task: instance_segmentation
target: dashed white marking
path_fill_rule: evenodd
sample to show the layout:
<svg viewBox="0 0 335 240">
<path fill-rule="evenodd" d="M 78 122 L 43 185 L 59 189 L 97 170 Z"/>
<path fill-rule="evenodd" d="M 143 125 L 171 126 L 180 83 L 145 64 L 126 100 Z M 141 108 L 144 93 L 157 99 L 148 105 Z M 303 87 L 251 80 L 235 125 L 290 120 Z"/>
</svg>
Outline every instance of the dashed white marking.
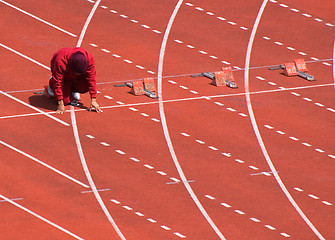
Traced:
<svg viewBox="0 0 335 240">
<path fill-rule="evenodd" d="M 167 174 L 165 172 L 161 171 L 157 171 L 157 173 L 163 176 L 166 176 Z"/>
<path fill-rule="evenodd" d="M 305 97 L 307 98 L 302 98 L 306 101 L 307 101 L 311 102 L 312 100 L 312 99 Z"/>
<path fill-rule="evenodd" d="M 335 159 L 335 156 L 333 155 L 327 155 L 330 157 L 334 159 Z"/>
<path fill-rule="evenodd" d="M 290 235 L 286 233 L 279 233 L 283 236 L 286 237 L 290 237 Z"/>
<path fill-rule="evenodd" d="M 98 47 L 98 45 L 91 43 L 90 45 L 93 47 Z"/>
<path fill-rule="evenodd" d="M 105 9 L 109 8 L 106 6 L 101 6 L 101 8 Z"/>
<path fill-rule="evenodd" d="M 226 19 L 222 17 L 218 17 L 216 18 L 222 21 L 225 21 Z"/>
<path fill-rule="evenodd" d="M 110 201 L 116 204 L 120 204 L 120 202 L 114 199 L 113 199 Z"/>
<path fill-rule="evenodd" d="M 188 137 L 191 136 L 189 134 L 185 133 L 181 133 L 181 135 Z"/>
<path fill-rule="evenodd" d="M 335 110 L 331 108 L 326 108 L 328 111 L 335 112 Z"/>
<path fill-rule="evenodd" d="M 170 82 L 172 84 L 178 84 L 174 81 L 170 80 L 167 82 Z"/>
<path fill-rule="evenodd" d="M 281 131 L 275 131 L 278 133 L 282 135 L 287 134 L 285 132 Z"/>
<path fill-rule="evenodd" d="M 121 206 L 124 208 L 129 211 L 134 210 L 130 207 L 125 205 L 126 206 Z"/>
<path fill-rule="evenodd" d="M 263 39 L 268 40 L 272 39 L 271 38 L 264 36 Z"/>
<path fill-rule="evenodd" d="M 131 63 L 129 64 L 133 63 L 133 62 L 127 59 L 125 59 L 124 62 Z"/>
<path fill-rule="evenodd" d="M 224 106 L 224 104 L 219 102 L 214 102 L 215 104 L 220 106 Z"/>
<path fill-rule="evenodd" d="M 211 200 L 214 200 L 215 198 L 209 195 L 206 195 L 204 196 Z"/>
<path fill-rule="evenodd" d="M 196 140 L 197 143 L 201 144 L 205 144 L 205 142 L 201 140 Z"/>
<path fill-rule="evenodd" d="M 110 12 L 115 14 L 118 13 L 116 10 L 110 10 Z"/>
<path fill-rule="evenodd" d="M 250 166 L 248 167 L 254 170 L 257 170 L 260 169 L 254 166 Z"/>
<path fill-rule="evenodd" d="M 235 212 L 241 215 L 244 215 L 245 213 L 243 211 L 239 210 L 234 210 Z"/>
<path fill-rule="evenodd" d="M 277 229 L 272 226 L 270 225 L 265 225 L 265 227 L 271 230 L 275 230 Z"/>
<path fill-rule="evenodd" d="M 189 6 L 195 6 L 191 3 L 184 3 Z"/>
<path fill-rule="evenodd" d="M 218 59 L 218 57 L 211 55 L 210 58 L 214 59 Z"/>
<path fill-rule="evenodd" d="M 193 90 L 190 90 L 190 92 L 194 94 L 198 94 L 198 92 Z"/>
<path fill-rule="evenodd" d="M 326 62 L 323 62 L 321 63 L 327 66 L 331 66 L 331 64 Z"/>
<path fill-rule="evenodd" d="M 207 12 L 205 13 L 211 16 L 213 16 L 215 14 L 211 12 Z"/>
<path fill-rule="evenodd" d="M 296 96 L 300 96 L 300 94 L 299 93 L 291 92 L 291 94 Z"/>
<path fill-rule="evenodd" d="M 164 225 L 160 226 L 162 228 L 165 230 L 172 230 L 170 228 Z"/>
<path fill-rule="evenodd" d="M 307 54 L 303 52 L 297 52 L 301 55 L 306 56 Z"/>
<path fill-rule="evenodd" d="M 160 122 L 160 120 L 155 118 L 151 118 L 152 121 L 156 122 Z"/>
<path fill-rule="evenodd" d="M 121 56 L 116 54 L 112 54 L 112 56 L 117 58 L 121 58 Z"/>
<path fill-rule="evenodd" d="M 256 218 L 250 218 L 250 220 L 251 220 L 258 223 L 259 222 L 261 221 Z"/>
<path fill-rule="evenodd" d="M 330 206 L 333 205 L 331 203 L 326 201 L 322 201 L 323 204 Z"/>
<path fill-rule="evenodd" d="M 258 76 L 256 78 L 263 81 L 266 80 L 262 77 Z"/>
<path fill-rule="evenodd" d="M 276 86 L 277 84 L 273 82 L 269 82 L 267 83 L 273 86 Z"/>
<path fill-rule="evenodd" d="M 234 112 L 238 111 L 232 108 L 228 107 L 229 108 L 225 108 L 228 110 Z"/>
<path fill-rule="evenodd" d="M 209 54 L 207 52 L 200 50 L 199 53 L 204 54 Z"/>
<path fill-rule="evenodd" d="M 170 177 L 171 180 L 175 182 L 180 182 L 180 180 L 176 178 L 172 177 Z"/>
<path fill-rule="evenodd" d="M 330 23 L 326 23 L 325 25 L 332 27 L 334 27 L 334 25 Z"/>
<path fill-rule="evenodd" d="M 130 110 L 137 112 L 139 110 L 133 107 L 129 107 Z"/>
<path fill-rule="evenodd" d="M 180 43 L 184 43 L 182 41 L 178 40 L 173 40 L 176 42 L 182 44 Z"/>
<path fill-rule="evenodd" d="M 236 162 L 240 163 L 244 163 L 244 161 L 239 159 L 235 159 Z"/>
<path fill-rule="evenodd" d="M 291 47 L 287 47 L 288 50 L 295 51 L 295 48 Z"/>
<path fill-rule="evenodd" d="M 145 113 L 141 113 L 142 116 L 146 117 L 150 116 L 149 115 Z"/>
<path fill-rule="evenodd" d="M 304 13 L 306 14 L 301 14 L 304 16 L 309 18 L 312 17 L 310 14 Z"/>
<path fill-rule="evenodd" d="M 155 74 L 155 72 L 148 70 L 150 71 L 146 71 L 151 74 Z"/>
<path fill-rule="evenodd" d="M 156 223 L 157 221 L 153 219 L 149 218 L 147 220 L 152 223 Z"/>
<path fill-rule="evenodd" d="M 318 199 L 320 198 L 316 196 L 311 194 L 308 194 L 308 196 L 312 198 L 317 200 Z"/>
<path fill-rule="evenodd" d="M 298 9 L 292 9 L 294 8 L 290 9 L 292 11 L 297 13 L 300 12 Z"/>
<path fill-rule="evenodd" d="M 320 103 L 316 103 L 314 104 L 320 107 L 324 107 L 324 105 Z"/>
<path fill-rule="evenodd" d="M 318 61 L 319 59 L 315 57 L 311 57 L 312 60 Z"/>
<path fill-rule="evenodd" d="M 291 139 L 295 141 L 298 141 L 299 139 L 295 137 L 288 137 Z"/>
<path fill-rule="evenodd" d="M 182 85 L 180 86 L 179 87 L 185 90 L 189 89 L 188 88 L 188 87 Z"/>
<path fill-rule="evenodd" d="M 312 145 L 308 143 L 303 142 L 305 143 L 301 143 L 304 145 L 308 147 L 310 147 Z"/>
<path fill-rule="evenodd" d="M 289 7 L 287 5 L 283 4 L 279 4 L 279 6 L 286 8 Z"/>
<path fill-rule="evenodd" d="M 150 27 L 146 25 L 140 25 L 144 28 L 149 29 Z"/>
<path fill-rule="evenodd" d="M 94 139 L 95 137 L 91 135 L 87 135 L 85 136 L 91 139 Z"/>
<path fill-rule="evenodd" d="M 174 234 L 179 237 L 181 238 L 185 238 L 187 237 L 177 232 L 174 233 Z"/>
<path fill-rule="evenodd" d="M 219 150 L 213 146 L 209 146 L 208 148 L 213 150 L 215 151 Z"/>
<path fill-rule="evenodd" d="M 122 155 L 126 155 L 124 154 L 126 153 L 120 150 L 116 150 L 114 151 Z"/>
<path fill-rule="evenodd" d="M 115 102 L 119 104 L 121 105 L 124 105 L 124 103 L 120 101 Z"/>
<path fill-rule="evenodd" d="M 230 21 L 228 21 L 228 25 L 229 24 L 234 26 L 238 24 L 237 23 Z"/>
<path fill-rule="evenodd" d="M 113 97 L 106 95 L 104 95 L 104 97 L 111 100 L 112 98 L 113 100 Z"/>
<path fill-rule="evenodd" d="M 273 129 L 275 128 L 269 125 L 263 125 L 267 128 L 269 129 Z"/>
<path fill-rule="evenodd" d="M 225 203 L 221 203 L 221 205 L 227 208 L 231 208 L 231 206 L 229 204 Z"/>
<path fill-rule="evenodd" d="M 136 23 L 138 23 L 138 21 L 134 19 L 132 19 L 131 22 Z"/>
<path fill-rule="evenodd" d="M 125 19 L 129 17 L 125 15 L 124 15 L 121 15 L 119 16 Z"/>
<path fill-rule="evenodd" d="M 227 61 L 220 61 L 223 63 L 227 65 L 231 65 L 231 63 Z"/>
<path fill-rule="evenodd" d="M 101 145 L 105 146 L 109 146 L 111 145 L 105 142 L 100 142 Z"/>
<path fill-rule="evenodd" d="M 280 42 L 273 42 L 277 45 L 283 46 L 282 45 L 284 44 Z"/>
<path fill-rule="evenodd" d="M 239 115 L 243 117 L 247 117 L 248 115 L 243 113 L 239 113 Z"/>
<path fill-rule="evenodd" d="M 294 189 L 299 192 L 303 192 L 303 190 L 299 188 L 295 187 Z"/>
<path fill-rule="evenodd" d="M 195 9 L 200 11 L 204 11 L 204 9 L 200 7 L 196 7 Z"/>
<path fill-rule="evenodd" d="M 326 152 L 325 151 L 321 149 L 315 149 L 315 151 L 322 153 Z"/>
<path fill-rule="evenodd" d="M 150 165 L 146 164 L 144 166 L 149 169 L 154 169 L 154 167 Z"/>
<path fill-rule="evenodd" d="M 132 157 L 130 159 L 134 161 L 135 162 L 139 162 L 141 161 L 136 158 Z"/>
<path fill-rule="evenodd" d="M 152 31 L 158 34 L 161 34 L 161 31 L 155 29 L 153 30 Z"/>
<path fill-rule="evenodd" d="M 140 212 L 135 212 L 135 214 L 141 217 L 142 217 L 144 216 L 145 215 Z"/>
<path fill-rule="evenodd" d="M 241 26 L 240 28 L 243 30 L 248 30 L 248 28 L 246 27 Z"/>
<path fill-rule="evenodd" d="M 143 70 L 144 69 L 146 68 L 140 65 L 136 65 L 136 67 Z"/>
</svg>

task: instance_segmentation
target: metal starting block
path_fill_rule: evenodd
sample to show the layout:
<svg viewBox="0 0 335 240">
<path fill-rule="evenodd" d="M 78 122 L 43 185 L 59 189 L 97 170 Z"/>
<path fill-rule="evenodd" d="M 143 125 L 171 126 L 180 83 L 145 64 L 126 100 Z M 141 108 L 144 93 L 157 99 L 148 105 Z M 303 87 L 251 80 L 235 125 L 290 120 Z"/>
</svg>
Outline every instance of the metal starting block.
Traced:
<svg viewBox="0 0 335 240">
<path fill-rule="evenodd" d="M 123 84 L 117 84 L 113 86 L 118 87 L 122 87 L 127 86 L 131 88 L 131 93 L 137 96 L 141 95 L 145 95 L 151 98 L 158 98 L 155 92 L 156 90 L 153 78 L 143 78 L 145 79 L 131 82 L 126 82 Z"/>
<path fill-rule="evenodd" d="M 315 80 L 314 76 L 311 75 L 306 73 L 307 71 L 307 67 L 305 61 L 302 59 L 297 59 L 293 62 L 282 64 L 278 66 L 269 68 L 269 70 L 273 70 L 282 69 L 284 70 L 283 74 L 284 74 L 287 76 L 298 76 L 303 78 L 309 81 L 315 81 Z"/>
<path fill-rule="evenodd" d="M 190 75 L 193 77 L 201 77 L 203 76 L 208 78 L 212 80 L 212 84 L 219 87 L 224 85 L 231 88 L 237 88 L 237 86 L 234 80 L 232 73 L 232 68 L 230 67 L 224 67 L 223 66 L 222 71 L 214 72 L 205 72 L 198 74 Z"/>
</svg>

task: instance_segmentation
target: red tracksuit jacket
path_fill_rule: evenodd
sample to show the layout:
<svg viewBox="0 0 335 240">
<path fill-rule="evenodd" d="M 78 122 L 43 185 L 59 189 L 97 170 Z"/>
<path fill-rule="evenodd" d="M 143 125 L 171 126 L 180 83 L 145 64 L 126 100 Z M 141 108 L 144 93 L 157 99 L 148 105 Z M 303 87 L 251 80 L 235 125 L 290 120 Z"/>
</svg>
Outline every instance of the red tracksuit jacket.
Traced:
<svg viewBox="0 0 335 240">
<path fill-rule="evenodd" d="M 72 92 L 76 92 L 83 93 L 90 92 L 91 98 L 95 98 L 97 93 L 96 80 L 96 73 L 94 60 L 92 54 L 83 48 L 63 48 L 55 52 L 51 60 L 51 67 L 52 77 L 50 78 L 49 85 L 53 91 L 57 100 L 63 100 L 65 105 L 70 103 L 73 99 Z M 77 76 L 75 72 L 71 67 L 69 63 L 69 59 L 71 55 L 78 51 L 82 52 L 86 56 L 87 60 L 87 69 L 86 73 L 79 76 Z"/>
</svg>

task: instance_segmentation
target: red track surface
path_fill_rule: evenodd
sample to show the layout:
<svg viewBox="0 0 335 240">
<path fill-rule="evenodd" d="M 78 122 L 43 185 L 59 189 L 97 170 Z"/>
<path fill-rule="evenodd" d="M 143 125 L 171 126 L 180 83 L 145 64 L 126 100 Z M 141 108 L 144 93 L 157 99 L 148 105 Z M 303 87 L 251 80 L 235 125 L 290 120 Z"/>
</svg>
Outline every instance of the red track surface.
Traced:
<svg viewBox="0 0 335 240">
<path fill-rule="evenodd" d="M 335 239 L 334 221 L 335 217 L 335 163 L 335 119 L 333 63 L 334 33 L 334 0 L 324 0 L 321 4 L 314 1 L 269 1 L 261 17 L 251 49 L 250 67 L 260 67 L 249 69 L 249 88 L 253 112 L 248 111 L 244 69 L 249 40 L 262 1 L 198 1 L 183 2 L 175 18 L 168 39 L 163 64 L 162 79 L 162 104 L 145 96 L 132 96 L 127 88 L 114 88 L 115 82 L 157 76 L 162 42 L 170 18 L 178 1 L 139 0 L 135 1 L 102 1 L 93 16 L 82 43 L 95 57 L 99 82 L 99 101 L 105 113 L 99 114 L 76 109 L 75 116 L 83 153 L 94 182 L 109 213 L 126 239 L 185 239 L 205 240 L 220 239 Z M 0 90 L 6 94 L 0 94 L 1 112 L 0 116 L 1 190 L 1 239 L 121 239 L 102 210 L 90 188 L 77 149 L 69 107 L 67 114 L 55 116 L 56 102 L 33 93 L 47 83 L 50 73 L 48 67 L 52 54 L 61 47 L 75 46 L 94 2 L 82 0 L 58 1 L 8 0 L 12 7 L 0 1 L 0 23 L 2 28 L 0 53 L 1 67 Z M 308 63 L 309 73 L 316 77 L 317 81 L 309 82 L 297 77 L 288 77 L 260 66 L 276 65 L 303 57 Z M 240 88 L 214 87 L 207 78 L 192 78 L 186 74 L 221 70 L 221 66 L 233 66 L 235 81 Z M 267 163 L 264 153 L 268 155 L 289 194 L 284 193 Z M 24 105 L 20 100 L 70 124 L 66 126 Z M 180 169 L 184 172 L 188 183 L 180 182 Z M 193 200 L 186 188 L 187 183 L 194 191 Z M 178 172 L 174 161 L 178 161 L 181 167 Z M 88 104 L 88 97 L 83 95 L 83 103 Z M 301 210 L 301 214 L 292 204 L 292 200 Z M 36 214 L 52 222 L 42 221 Z M 58 169 L 63 175 L 55 172 L 50 167 Z M 252 112 L 257 124 L 252 124 Z M 206 212 L 199 210 L 200 204 Z"/>
</svg>

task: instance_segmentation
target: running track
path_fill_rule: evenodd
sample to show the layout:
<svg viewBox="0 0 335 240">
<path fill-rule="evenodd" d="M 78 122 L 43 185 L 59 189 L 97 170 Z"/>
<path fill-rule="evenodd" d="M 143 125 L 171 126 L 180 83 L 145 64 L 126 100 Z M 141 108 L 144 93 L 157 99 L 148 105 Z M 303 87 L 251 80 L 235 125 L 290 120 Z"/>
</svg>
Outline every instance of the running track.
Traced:
<svg viewBox="0 0 335 240">
<path fill-rule="evenodd" d="M 0 99 L 1 103 L 0 126 L 1 179 L 0 204 L 2 215 L 0 227 L 1 239 L 225 239 L 335 239 L 334 221 L 335 153 L 334 143 L 335 111 L 334 25 L 334 1 L 327 0 L 318 5 L 313 1 L 201 1 L 152 1 L 94 1 L 78 0 L 66 1 L 0 0 L 2 34 L 0 40 L 0 58 L 3 63 L 0 81 Z M 98 114 L 68 107 L 67 113 L 61 116 L 55 115 L 56 103 L 33 93 L 40 90 L 50 76 L 49 63 L 52 54 L 60 48 L 80 45 L 91 51 L 95 58 L 98 74 L 99 101 L 105 113 Z M 312 83 L 297 77 L 287 77 L 266 67 L 304 57 L 310 72 L 317 80 Z M 131 95 L 128 88 L 114 88 L 114 83 L 155 76 L 159 99 Z M 188 74 L 219 70 L 223 66 L 233 66 L 235 80 L 239 88 L 214 87 L 207 78 L 192 78 Z M 83 101 L 86 105 L 89 100 L 84 94 Z"/>
</svg>

